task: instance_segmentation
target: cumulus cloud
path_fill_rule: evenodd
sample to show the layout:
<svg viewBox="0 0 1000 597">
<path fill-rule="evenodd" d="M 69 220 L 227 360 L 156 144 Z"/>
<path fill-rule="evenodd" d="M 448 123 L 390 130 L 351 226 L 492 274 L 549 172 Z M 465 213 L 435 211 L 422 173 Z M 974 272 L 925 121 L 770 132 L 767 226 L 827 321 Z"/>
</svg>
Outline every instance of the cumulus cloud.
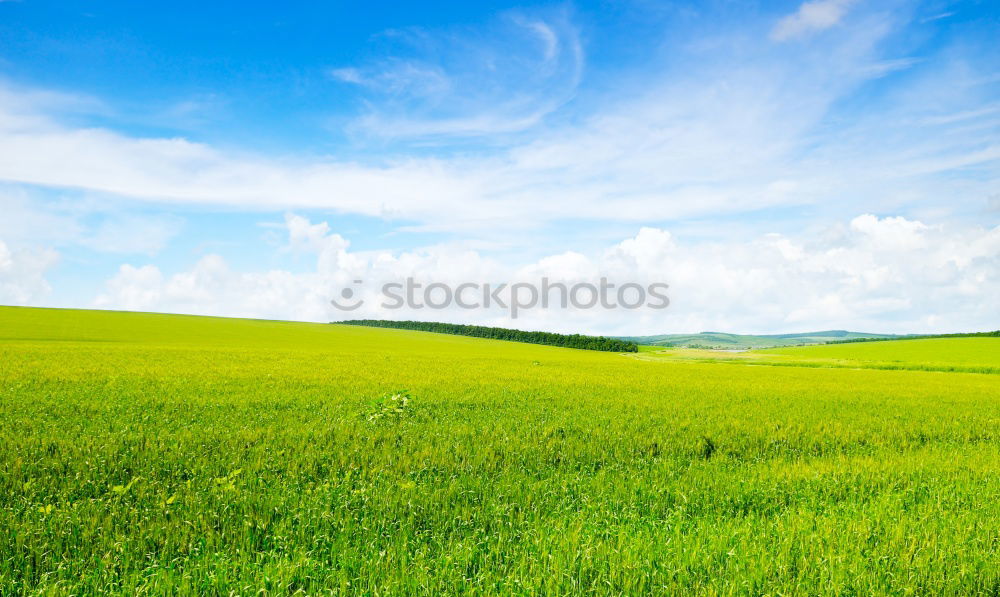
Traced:
<svg viewBox="0 0 1000 597">
<path fill-rule="evenodd" d="M 921 222 L 908 220 L 902 217 L 889 217 L 881 219 L 871 214 L 864 214 L 853 219 L 849 225 L 852 229 L 860 233 L 865 241 L 871 243 L 877 248 L 904 251 L 922 248 L 927 239 L 924 233 L 928 227 Z"/>
<path fill-rule="evenodd" d="M 51 288 L 45 278 L 45 273 L 58 261 L 58 253 L 51 249 L 12 249 L 0 238 L 0 304 L 15 305 L 26 305 L 37 304 L 49 295 Z"/>
<path fill-rule="evenodd" d="M 199 260 L 191 269 L 167 276 L 156 266 L 149 264 L 141 266 L 122 265 L 117 274 L 107 281 L 105 291 L 94 300 L 94 307 L 130 310 L 313 321 L 324 321 L 327 314 L 324 280 L 316 275 L 297 275 L 280 270 L 244 273 L 233 271 L 223 259 L 216 255 L 207 255 Z"/>
<path fill-rule="evenodd" d="M 839 23 L 855 0 L 813 0 L 802 3 L 796 12 L 781 19 L 774 27 L 771 32 L 771 39 L 778 41 L 783 41 L 802 37 L 811 33 L 832 27 Z"/>
<path fill-rule="evenodd" d="M 123 266 L 95 303 L 99 307 L 319 321 L 366 317 L 458 321 L 556 331 L 631 334 L 716 330 L 771 332 L 825 328 L 893 332 L 925 332 L 995 327 L 1000 318 L 1000 307 L 993 298 L 1000 293 L 1000 229 L 931 227 L 910 219 L 862 214 L 829 235 L 793 238 L 771 233 L 746 242 L 682 243 L 666 230 L 644 227 L 636 235 L 592 254 L 566 251 L 528 263 L 504 263 L 475 252 L 433 247 L 416 251 L 351 251 L 348 242 L 323 223 L 315 224 L 297 215 L 285 218 L 289 245 L 315 255 L 316 269 L 303 274 L 284 271 L 236 272 L 219 256 L 205 256 L 189 270 L 167 275 L 154 266 Z M 422 283 L 540 283 L 541 279 L 571 284 L 608 278 L 611 283 L 669 283 L 670 308 L 664 309 L 525 309 L 515 321 L 505 309 L 386 309 L 381 287 L 385 282 L 401 282 L 409 276 Z M 329 302 L 347 287 L 364 304 L 355 311 L 339 311 Z"/>
<path fill-rule="evenodd" d="M 337 234 L 331 234 L 328 222 L 313 224 L 307 219 L 301 216 L 289 213 L 285 217 L 285 227 L 288 233 L 288 249 L 295 251 L 302 251 L 322 253 L 329 250 L 336 251 L 347 248 L 350 243 Z"/>
</svg>

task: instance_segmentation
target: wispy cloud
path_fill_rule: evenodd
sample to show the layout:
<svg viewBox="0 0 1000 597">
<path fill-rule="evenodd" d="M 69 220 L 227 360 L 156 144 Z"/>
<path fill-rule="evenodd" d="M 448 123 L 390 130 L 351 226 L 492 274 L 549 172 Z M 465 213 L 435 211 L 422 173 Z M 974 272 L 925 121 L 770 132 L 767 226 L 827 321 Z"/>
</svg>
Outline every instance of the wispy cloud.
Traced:
<svg viewBox="0 0 1000 597">
<path fill-rule="evenodd" d="M 342 82 L 354 84 L 385 96 L 397 99 L 403 97 L 415 99 L 426 98 L 438 98 L 450 92 L 453 86 L 449 77 L 442 68 L 435 65 L 412 60 L 393 59 L 380 64 L 379 68 L 363 72 L 356 68 L 345 68 L 333 69 L 329 71 L 332 77 Z"/>
<path fill-rule="evenodd" d="M 881 77 L 897 71 L 905 70 L 922 61 L 917 58 L 899 58 L 880 61 L 865 65 L 860 68 L 860 72 L 864 77 L 875 78 Z"/>
<path fill-rule="evenodd" d="M 482 28 L 468 28 L 431 32 L 415 28 L 388 32 L 380 38 L 388 45 L 379 55 L 359 64 L 329 69 L 329 75 L 339 82 L 357 86 L 364 96 L 365 113 L 352 123 L 351 128 L 358 133 L 389 138 L 468 137 L 521 131 L 536 125 L 547 115 L 572 98 L 583 72 L 584 52 L 576 30 L 562 13 L 553 13 L 545 18 L 513 12 Z"/>
<path fill-rule="evenodd" d="M 106 253 L 143 254 L 153 256 L 160 252 L 181 229 L 182 223 L 180 218 L 167 215 L 153 216 L 122 214 L 105 219 L 80 241 L 81 245 Z"/>
<path fill-rule="evenodd" d="M 813 0 L 802 3 L 796 12 L 782 18 L 774 27 L 771 32 L 771 39 L 778 41 L 784 41 L 803 37 L 811 33 L 824 30 L 837 25 L 845 15 L 855 0 Z"/>
<path fill-rule="evenodd" d="M 365 79 L 357 68 L 349 67 L 345 67 L 343 68 L 333 68 L 328 71 L 331 77 L 342 82 L 356 84 L 362 84 L 367 83 Z"/>
<path fill-rule="evenodd" d="M 939 204 L 942 193 L 982 198 L 996 179 L 998 157 L 994 111 L 984 108 L 982 76 L 964 59 L 951 71 L 938 62 L 932 77 L 912 77 L 863 111 L 838 115 L 836 108 L 880 72 L 919 65 L 882 56 L 878 48 L 888 28 L 881 22 L 853 29 L 827 44 L 776 57 L 764 48 L 757 53 L 742 50 L 739 64 L 724 55 L 698 69 L 674 70 L 669 65 L 643 80 L 643 85 L 626 89 L 564 126 L 549 125 L 520 134 L 510 142 L 465 153 L 435 156 L 419 152 L 387 152 L 392 157 L 366 161 L 316 156 L 279 156 L 235 151 L 179 138 L 140 138 L 105 129 L 72 127 L 46 109 L 36 110 L 19 90 L 0 90 L 0 179 L 46 186 L 79 188 L 143 200 L 237 206 L 243 209 L 321 209 L 394 219 L 424 230 L 448 230 L 466 234 L 495 234 L 568 220 L 653 222 L 751 212 L 759 209 L 810 205 L 819 210 L 855 213 L 874 203 L 895 210 L 927 203 Z M 431 118 L 377 112 L 361 118 L 365 126 L 408 136 L 524 131 L 544 117 L 546 104 L 530 103 L 515 111 L 438 112 Z M 538 59 L 544 59 L 545 44 L 531 31 Z M 953 176 L 966 177 L 958 189 Z M 954 209 L 958 204 L 950 200 L 942 209 Z"/>
<path fill-rule="evenodd" d="M 921 23 L 926 23 L 948 18 L 954 15 L 956 13 L 949 11 L 945 12 L 926 17 L 920 20 Z"/>
</svg>

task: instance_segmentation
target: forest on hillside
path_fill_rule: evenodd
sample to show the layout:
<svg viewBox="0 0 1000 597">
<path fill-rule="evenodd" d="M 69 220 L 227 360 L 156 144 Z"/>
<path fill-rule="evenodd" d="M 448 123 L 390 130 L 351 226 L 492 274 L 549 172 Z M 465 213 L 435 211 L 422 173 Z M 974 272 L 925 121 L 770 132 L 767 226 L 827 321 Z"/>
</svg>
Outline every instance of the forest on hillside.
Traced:
<svg viewBox="0 0 1000 597">
<path fill-rule="evenodd" d="M 614 352 L 638 352 L 638 345 L 634 342 L 606 337 L 575 334 L 570 335 L 537 331 L 525 331 L 505 328 L 435 322 L 376 320 L 348 320 L 335 323 L 352 325 L 424 331 L 491 339 L 512 341 L 580 349 Z"/>
</svg>

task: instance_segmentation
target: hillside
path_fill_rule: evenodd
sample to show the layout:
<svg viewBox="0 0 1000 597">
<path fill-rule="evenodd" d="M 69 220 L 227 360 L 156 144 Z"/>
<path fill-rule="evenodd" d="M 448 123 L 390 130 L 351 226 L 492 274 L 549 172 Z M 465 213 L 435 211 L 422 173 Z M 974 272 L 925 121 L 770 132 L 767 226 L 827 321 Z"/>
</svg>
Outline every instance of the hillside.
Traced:
<svg viewBox="0 0 1000 597">
<path fill-rule="evenodd" d="M 630 336 L 621 338 L 641 345 L 656 346 L 670 346 L 696 348 L 735 349 L 747 349 L 816 344 L 824 344 L 828 342 L 859 339 L 883 339 L 905 337 L 900 335 L 864 333 L 839 330 L 801 333 L 766 335 L 750 335 L 715 332 L 704 332 L 696 334 L 668 334 L 648 336 Z"/>
<path fill-rule="evenodd" d="M 970 337 L 917 338 L 903 342 L 881 341 L 779 348 L 756 351 L 759 355 L 785 358 L 798 363 L 881 368 L 919 368 L 930 370 L 947 371 L 951 370 L 990 373 L 1000 373 L 1000 337 L 980 336 Z"/>
<path fill-rule="evenodd" d="M 620 354 L 394 329 L 136 313 L 0 307 L 0 594 L 248 594 L 366 594 L 370 595 L 703 594 L 987 594 L 1000 584 L 1000 554 L 992 547 L 1000 533 L 1000 401 L 996 375 L 956 371 L 998 361 L 996 338 L 850 344 L 735 353 L 675 348 Z M 938 363 L 955 369 L 912 370 Z"/>
<path fill-rule="evenodd" d="M 457 324 L 440 322 L 385 320 L 347 320 L 335 322 L 344 325 L 424 331 L 498 340 L 510 341 L 610 352 L 637 352 L 638 348 L 636 343 L 614 338 L 576 334 L 564 334 L 536 331 L 529 331 L 507 328 Z"/>
<path fill-rule="evenodd" d="M 731 352 L 707 349 L 695 349 L 679 347 L 646 347 L 636 356 L 644 360 L 680 363 L 721 363 L 739 365 L 832 368 L 848 368 L 890 370 L 908 370 L 1000 374 L 1000 337 L 984 336 L 967 337 L 923 338 L 901 341 L 889 340 L 852 343 L 797 346 Z"/>
</svg>

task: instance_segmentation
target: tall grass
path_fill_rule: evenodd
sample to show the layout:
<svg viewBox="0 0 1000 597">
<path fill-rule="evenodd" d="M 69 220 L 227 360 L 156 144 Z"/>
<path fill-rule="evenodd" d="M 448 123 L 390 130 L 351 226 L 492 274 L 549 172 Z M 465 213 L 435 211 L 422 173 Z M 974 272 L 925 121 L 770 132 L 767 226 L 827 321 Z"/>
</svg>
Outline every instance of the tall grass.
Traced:
<svg viewBox="0 0 1000 597">
<path fill-rule="evenodd" d="M 1000 396 L 995 375 L 647 362 L 626 356 L 429 334 L 336 326 L 109 313 L 0 309 L 0 586 L 1 594 L 531 594 L 924 594 L 987 595 L 1000 593 Z"/>
</svg>

